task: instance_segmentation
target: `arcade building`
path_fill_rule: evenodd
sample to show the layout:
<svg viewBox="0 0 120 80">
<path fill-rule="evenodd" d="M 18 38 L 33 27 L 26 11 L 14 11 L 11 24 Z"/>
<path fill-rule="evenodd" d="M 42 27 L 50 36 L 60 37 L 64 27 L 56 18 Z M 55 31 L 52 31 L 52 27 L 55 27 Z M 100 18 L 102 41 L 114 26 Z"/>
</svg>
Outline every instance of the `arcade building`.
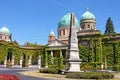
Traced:
<svg viewBox="0 0 120 80">
<path fill-rule="evenodd" d="M 75 24 L 77 31 L 77 35 L 78 39 L 79 49 L 84 48 L 85 50 L 81 51 L 81 50 L 79 51 L 80 55 L 80 59 L 81 58 L 83 62 L 93 62 L 102 63 L 106 64 L 102 61 L 106 60 L 110 63 L 111 62 L 107 59 L 110 58 L 110 59 L 113 57 L 109 56 L 110 54 L 106 54 L 107 53 L 103 51 L 108 50 L 109 52 L 108 44 L 113 51 L 114 52 L 110 52 L 112 55 L 115 51 L 113 49 L 119 50 L 117 51 L 120 52 L 120 34 L 113 34 L 109 35 L 101 34 L 101 31 L 96 29 L 96 18 L 94 14 L 92 13 L 87 9 L 86 10 L 81 16 L 80 20 L 78 20 L 75 16 Z M 55 60 L 61 58 L 65 59 L 68 51 L 68 47 L 70 27 L 70 23 L 71 13 L 67 12 L 69 13 L 66 14 L 62 17 L 61 18 L 58 23 L 57 34 L 58 37 L 57 38 L 54 32 L 55 31 L 51 31 L 48 36 L 48 42 L 45 46 L 44 44 L 44 48 L 37 48 L 37 50 L 44 50 L 43 52 L 44 56 L 42 60 L 43 61 L 42 63 L 44 67 L 49 67 L 49 65 L 54 64 Z M 10 32 L 8 28 L 7 28 L 5 24 L 0 30 L 0 41 L 2 41 L 11 42 L 12 40 Z M 31 54 L 28 54 L 24 53 L 23 58 L 24 58 L 26 62 L 28 58 L 29 60 L 29 57 L 33 59 L 31 55 Z M 20 49 L 30 50 L 32 49 L 36 50 L 36 48 L 26 47 L 21 47 L 20 45 Z M 105 54 L 103 58 L 102 56 L 103 52 Z M 33 56 L 35 54 L 33 53 L 32 53 Z M 96 58 L 94 57 L 99 56 Z M 115 62 L 113 61 L 112 61 L 113 63 Z M 82 57 L 84 56 L 85 58 Z M 84 51 L 86 50 L 86 52 Z M 116 43 L 117 42 L 119 43 Z M 107 57 L 108 56 L 110 57 Z"/>
<path fill-rule="evenodd" d="M 75 24 L 77 31 L 78 43 L 80 51 L 79 50 L 80 55 L 80 59 L 81 58 L 83 62 L 93 62 L 101 66 L 102 65 L 104 65 L 106 69 L 107 67 L 106 63 L 107 61 L 110 67 L 112 62 L 112 64 L 116 64 L 113 62 L 115 62 L 112 56 L 118 52 L 119 52 L 120 48 L 120 34 L 102 34 L 101 31 L 96 29 L 96 18 L 94 14 L 92 13 L 87 9 L 86 10 L 81 16 L 80 20 L 78 20 L 75 16 Z M 67 54 L 68 48 L 69 36 L 70 26 L 70 19 L 71 13 L 68 12 L 67 14 L 62 17 L 61 18 L 58 23 L 58 27 L 57 29 L 58 33 L 58 37 L 56 39 L 55 34 L 52 30 L 50 33 L 48 37 L 48 45 L 47 43 L 48 48 L 46 50 L 48 54 L 51 54 L 52 58 L 57 56 L 58 57 L 64 57 L 65 60 Z M 112 52 L 108 52 L 111 47 Z M 115 53 L 114 49 L 116 49 L 119 51 L 116 51 Z M 113 61 L 111 62 L 110 60 L 112 57 Z M 85 50 L 80 50 L 83 49 Z M 106 62 L 104 62 L 105 60 Z"/>
<path fill-rule="evenodd" d="M 51 55 L 53 58 L 55 54 L 59 55 L 59 58 L 62 54 L 64 57 L 64 59 L 67 52 L 68 46 L 68 42 L 70 27 L 70 21 L 71 13 L 68 12 L 67 14 L 62 17 L 61 18 L 59 22 L 58 23 L 58 30 L 57 28 L 58 32 L 58 38 L 55 37 L 55 34 L 52 30 L 50 33 L 48 37 L 48 42 L 47 46 L 49 47 L 47 50 L 48 53 L 51 53 Z M 87 9 L 82 15 L 79 22 L 75 16 L 75 24 L 77 31 L 78 38 L 80 36 L 82 36 L 96 34 L 100 34 L 102 33 L 98 30 L 96 30 L 96 19 L 94 15 Z M 79 23 L 80 22 L 80 25 Z"/>
</svg>

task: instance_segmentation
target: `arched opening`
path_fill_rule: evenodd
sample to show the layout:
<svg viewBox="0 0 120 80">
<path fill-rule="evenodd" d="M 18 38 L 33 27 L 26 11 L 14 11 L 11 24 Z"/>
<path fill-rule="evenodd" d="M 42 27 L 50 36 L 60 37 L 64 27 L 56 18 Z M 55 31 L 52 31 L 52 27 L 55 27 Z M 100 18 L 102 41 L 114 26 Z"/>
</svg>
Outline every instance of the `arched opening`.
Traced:
<svg viewBox="0 0 120 80">
<path fill-rule="evenodd" d="M 37 65 L 38 63 L 38 56 L 40 55 L 36 53 L 32 55 L 32 65 Z"/>
<path fill-rule="evenodd" d="M 26 67 L 26 56 L 23 52 L 23 62 L 22 67 Z"/>
<path fill-rule="evenodd" d="M 7 61 L 11 61 L 12 59 L 12 49 L 10 48 L 9 47 L 7 57 Z"/>
</svg>

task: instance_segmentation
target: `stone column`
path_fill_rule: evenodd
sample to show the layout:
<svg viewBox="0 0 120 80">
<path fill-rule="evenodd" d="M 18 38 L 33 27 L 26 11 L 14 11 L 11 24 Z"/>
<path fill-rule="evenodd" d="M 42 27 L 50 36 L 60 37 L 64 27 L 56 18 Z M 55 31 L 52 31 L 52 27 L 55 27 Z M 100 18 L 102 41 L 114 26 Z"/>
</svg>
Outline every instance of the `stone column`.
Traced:
<svg viewBox="0 0 120 80">
<path fill-rule="evenodd" d="M 22 68 L 23 61 L 23 57 L 21 55 L 20 60 L 19 64 L 20 62 L 20 68 Z"/>
<path fill-rule="evenodd" d="M 41 56 L 39 54 L 38 61 L 38 69 L 42 68 L 41 67 Z"/>
<path fill-rule="evenodd" d="M 60 59 L 63 55 L 62 54 L 62 50 L 60 50 Z"/>
<path fill-rule="evenodd" d="M 107 69 L 107 60 L 105 56 L 105 69 Z"/>
<path fill-rule="evenodd" d="M 12 64 L 11 62 L 13 68 L 14 66 L 14 56 L 12 56 L 12 62 L 11 60 Z"/>
<path fill-rule="evenodd" d="M 104 66 L 105 65 L 101 64 L 101 70 L 103 70 Z"/>
<path fill-rule="evenodd" d="M 63 59 L 62 50 L 60 50 L 60 53 L 59 64 L 58 64 L 60 68 L 63 68 L 64 63 L 63 65 Z"/>
<path fill-rule="evenodd" d="M 4 62 L 4 67 L 7 67 L 7 57 L 5 55 Z"/>
<path fill-rule="evenodd" d="M 45 68 L 48 68 L 48 54 L 46 50 L 45 53 Z"/>
<path fill-rule="evenodd" d="M 51 62 L 53 65 L 53 51 L 51 49 Z"/>
<path fill-rule="evenodd" d="M 29 56 L 28 64 L 28 68 L 32 67 L 31 66 L 31 62 L 32 56 Z"/>
</svg>

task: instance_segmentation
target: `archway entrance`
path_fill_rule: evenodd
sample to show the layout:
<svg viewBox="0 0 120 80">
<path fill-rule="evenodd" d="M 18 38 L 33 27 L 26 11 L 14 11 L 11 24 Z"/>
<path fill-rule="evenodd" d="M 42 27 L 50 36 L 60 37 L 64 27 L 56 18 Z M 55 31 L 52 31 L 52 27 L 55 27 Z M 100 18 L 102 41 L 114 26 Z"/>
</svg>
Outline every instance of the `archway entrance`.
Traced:
<svg viewBox="0 0 120 80">
<path fill-rule="evenodd" d="M 7 60 L 8 61 L 10 62 L 12 59 L 12 49 L 8 49 Z"/>
<path fill-rule="evenodd" d="M 23 62 L 22 67 L 26 67 L 26 56 L 23 52 Z"/>
</svg>

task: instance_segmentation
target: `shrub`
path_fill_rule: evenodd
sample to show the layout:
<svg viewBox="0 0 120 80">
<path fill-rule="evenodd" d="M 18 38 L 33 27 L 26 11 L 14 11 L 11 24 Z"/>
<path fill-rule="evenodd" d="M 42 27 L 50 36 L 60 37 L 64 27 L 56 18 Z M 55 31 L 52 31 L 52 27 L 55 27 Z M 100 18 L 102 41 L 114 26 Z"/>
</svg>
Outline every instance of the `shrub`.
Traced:
<svg viewBox="0 0 120 80">
<path fill-rule="evenodd" d="M 56 74 L 61 73 L 61 70 L 60 69 L 52 68 L 43 68 L 45 69 L 40 69 L 39 72 L 42 73 L 49 73 Z"/>
<path fill-rule="evenodd" d="M 118 65 L 114 65 L 113 67 L 113 71 L 120 71 L 120 66 Z"/>
<path fill-rule="evenodd" d="M 68 78 L 77 79 L 111 79 L 115 76 L 113 74 L 106 72 L 80 72 L 78 73 L 66 73 L 66 77 Z"/>
</svg>

